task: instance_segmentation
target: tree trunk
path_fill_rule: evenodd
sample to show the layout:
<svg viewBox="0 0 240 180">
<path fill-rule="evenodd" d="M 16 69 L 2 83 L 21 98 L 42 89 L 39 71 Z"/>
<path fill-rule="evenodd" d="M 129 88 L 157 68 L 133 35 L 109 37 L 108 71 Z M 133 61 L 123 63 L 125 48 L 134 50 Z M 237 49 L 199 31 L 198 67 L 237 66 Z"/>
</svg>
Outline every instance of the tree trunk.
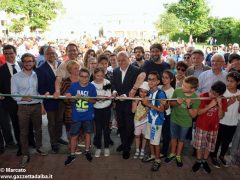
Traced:
<svg viewBox="0 0 240 180">
<path fill-rule="evenodd" d="M 193 41 L 192 34 L 190 34 L 189 37 L 189 43 L 192 43 Z"/>
</svg>

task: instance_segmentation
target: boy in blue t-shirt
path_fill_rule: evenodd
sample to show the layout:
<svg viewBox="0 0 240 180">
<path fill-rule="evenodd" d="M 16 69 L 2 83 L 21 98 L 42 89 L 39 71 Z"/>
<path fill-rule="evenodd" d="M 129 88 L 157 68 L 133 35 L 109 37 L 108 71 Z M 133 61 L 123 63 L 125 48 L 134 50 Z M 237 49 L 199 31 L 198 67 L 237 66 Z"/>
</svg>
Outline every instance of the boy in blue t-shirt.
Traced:
<svg viewBox="0 0 240 180">
<path fill-rule="evenodd" d="M 65 166 L 71 163 L 76 158 L 75 154 L 75 150 L 77 145 L 77 140 L 80 132 L 80 128 L 82 127 L 85 135 L 85 155 L 88 161 L 91 161 L 92 159 L 91 153 L 89 152 L 90 144 L 91 134 L 93 131 L 93 125 L 94 111 L 93 104 L 97 101 L 94 99 L 82 99 L 82 98 L 75 101 L 72 106 L 72 122 L 70 130 L 70 134 L 71 154 L 70 154 L 65 162 Z M 73 83 L 71 85 L 66 96 L 67 97 L 75 96 L 82 97 L 86 96 L 87 97 L 96 97 L 97 95 L 96 89 L 94 85 L 90 83 L 89 82 L 90 74 L 88 70 L 86 69 L 81 69 L 79 73 L 79 82 Z"/>
<path fill-rule="evenodd" d="M 148 115 L 148 120 L 145 132 L 145 138 L 149 140 L 150 144 L 150 147 L 151 155 L 147 157 L 147 156 L 141 161 L 146 162 L 154 161 L 153 162 L 151 170 L 154 171 L 158 171 L 159 168 L 161 163 L 160 158 L 160 141 L 162 129 L 162 126 L 165 119 L 164 114 L 165 110 L 169 107 L 168 106 L 165 99 L 167 98 L 165 92 L 158 88 L 158 84 L 160 83 L 160 77 L 158 73 L 154 71 L 149 73 L 148 78 L 148 84 L 150 88 L 149 97 L 144 99 L 143 98 L 142 104 L 148 107 L 149 108 Z M 153 99 L 149 101 L 148 98 Z M 160 99 L 164 99 L 160 101 L 159 99 Z"/>
</svg>

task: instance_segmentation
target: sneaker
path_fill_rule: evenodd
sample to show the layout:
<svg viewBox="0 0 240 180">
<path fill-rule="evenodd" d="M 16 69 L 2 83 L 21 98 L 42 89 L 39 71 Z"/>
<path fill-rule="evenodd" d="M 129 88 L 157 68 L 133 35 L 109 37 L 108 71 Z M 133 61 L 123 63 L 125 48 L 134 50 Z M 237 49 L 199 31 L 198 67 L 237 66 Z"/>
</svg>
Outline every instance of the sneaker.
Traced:
<svg viewBox="0 0 240 180">
<path fill-rule="evenodd" d="M 160 159 L 167 157 L 165 155 L 160 153 Z"/>
<path fill-rule="evenodd" d="M 53 146 L 52 144 L 52 150 L 56 155 L 59 151 L 59 147 L 58 144 L 54 144 Z"/>
<path fill-rule="evenodd" d="M 219 156 L 219 159 L 221 163 L 222 163 L 224 167 L 228 167 L 227 161 L 226 160 L 223 156 Z"/>
<path fill-rule="evenodd" d="M 90 162 L 91 162 L 93 158 L 92 157 L 90 152 L 89 151 L 85 151 L 85 154 L 84 152 L 86 159 Z"/>
<path fill-rule="evenodd" d="M 144 151 L 141 151 L 140 154 L 139 159 L 143 159 L 145 154 L 144 155 Z"/>
<path fill-rule="evenodd" d="M 95 153 L 95 157 L 98 157 L 96 158 L 100 157 L 101 151 L 101 149 L 96 149 Z"/>
<path fill-rule="evenodd" d="M 166 163 L 168 163 L 172 161 L 172 160 L 176 158 L 176 156 L 172 154 L 170 154 L 165 160 Z"/>
<path fill-rule="evenodd" d="M 219 162 L 218 161 L 216 157 L 211 157 L 212 163 L 214 167 L 219 168 L 221 167 Z"/>
<path fill-rule="evenodd" d="M 211 169 L 208 164 L 206 160 L 205 162 L 202 162 L 202 166 L 205 171 L 210 174 L 211 173 Z"/>
<path fill-rule="evenodd" d="M 80 148 L 78 146 L 75 151 L 75 154 L 78 155 L 82 154 L 82 152 Z"/>
<path fill-rule="evenodd" d="M 182 167 L 183 165 L 182 159 L 181 156 L 176 156 L 176 163 L 178 167 Z"/>
<path fill-rule="evenodd" d="M 40 148 L 36 149 L 37 153 L 42 156 L 44 156 L 49 155 L 47 154 L 49 153 L 44 150 L 43 149 L 41 146 Z"/>
<path fill-rule="evenodd" d="M 133 157 L 135 159 L 137 159 L 140 153 L 139 151 L 136 151 Z"/>
<path fill-rule="evenodd" d="M 110 156 L 110 152 L 109 148 L 105 148 L 104 151 L 104 156 L 106 157 Z"/>
<path fill-rule="evenodd" d="M 153 161 L 153 162 L 151 170 L 154 171 L 158 171 L 161 165 L 161 162 L 157 161 Z"/>
<path fill-rule="evenodd" d="M 142 162 L 147 163 L 145 162 L 150 162 L 155 160 L 155 157 L 150 155 L 148 156 L 143 157 Z"/>
<path fill-rule="evenodd" d="M 76 156 L 74 155 L 70 155 L 66 158 L 68 159 L 64 162 L 65 167 L 66 166 L 73 162 L 76 158 Z"/>
<path fill-rule="evenodd" d="M 64 145 L 68 145 L 68 142 L 60 138 L 57 142 L 60 144 Z"/>
<path fill-rule="evenodd" d="M 27 163 L 29 162 L 30 158 L 28 155 L 24 155 L 20 164 L 21 169 L 22 168 L 26 167 Z"/>
<path fill-rule="evenodd" d="M 193 172 L 197 172 L 200 168 L 201 167 L 201 163 L 197 161 L 196 161 L 194 165 L 192 166 L 192 170 Z"/>
</svg>

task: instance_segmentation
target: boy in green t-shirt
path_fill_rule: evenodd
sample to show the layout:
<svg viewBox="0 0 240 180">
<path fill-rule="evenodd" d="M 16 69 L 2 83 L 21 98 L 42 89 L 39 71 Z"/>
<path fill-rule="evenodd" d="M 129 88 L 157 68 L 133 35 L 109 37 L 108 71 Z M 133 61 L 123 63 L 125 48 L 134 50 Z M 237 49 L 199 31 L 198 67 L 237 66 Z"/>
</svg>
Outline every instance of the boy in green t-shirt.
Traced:
<svg viewBox="0 0 240 180">
<path fill-rule="evenodd" d="M 175 90 L 173 94 L 172 98 L 179 98 L 175 101 L 170 101 L 170 105 L 172 106 L 171 121 L 170 130 L 171 128 L 171 152 L 169 155 L 165 160 L 166 164 L 176 158 L 176 162 L 178 167 L 182 167 L 183 165 L 181 155 L 184 143 L 184 140 L 186 140 L 186 136 L 189 129 L 192 125 L 192 118 L 194 118 L 197 116 L 197 112 L 200 102 L 199 100 L 193 100 L 189 98 L 196 98 L 198 97 L 196 93 L 195 92 L 198 87 L 198 80 L 197 78 L 193 76 L 188 76 L 190 77 L 185 78 L 181 88 Z"/>
</svg>

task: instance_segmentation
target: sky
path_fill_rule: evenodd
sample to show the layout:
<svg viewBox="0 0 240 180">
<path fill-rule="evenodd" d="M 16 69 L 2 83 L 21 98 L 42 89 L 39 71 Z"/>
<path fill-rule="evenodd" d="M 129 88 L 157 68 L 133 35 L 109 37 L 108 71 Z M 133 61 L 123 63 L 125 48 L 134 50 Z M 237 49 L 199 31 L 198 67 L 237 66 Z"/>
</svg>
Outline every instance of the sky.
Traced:
<svg viewBox="0 0 240 180">
<path fill-rule="evenodd" d="M 154 28 L 153 24 L 158 18 L 160 14 L 164 12 L 163 4 L 168 3 L 177 2 L 177 0 L 62 0 L 65 9 L 65 13 L 59 16 L 56 20 L 51 26 L 51 30 L 52 34 L 55 34 L 63 32 L 68 34 L 72 31 L 76 32 L 76 31 L 80 30 L 89 32 L 96 27 L 100 27 L 102 24 L 106 24 L 111 18 L 115 19 L 120 16 L 122 18 L 130 18 L 132 22 L 137 23 L 141 24 L 141 19 L 143 14 L 147 14 L 146 19 L 148 22 L 149 29 Z M 211 10 L 211 15 L 217 17 L 234 17 L 240 19 L 240 15 L 239 10 L 240 1 L 234 0 L 207 0 L 208 3 Z"/>
<path fill-rule="evenodd" d="M 63 4 L 66 9 L 66 14 L 67 16 L 71 14 L 77 15 L 94 14 L 116 13 L 123 12 L 135 12 L 133 13 L 140 12 L 138 13 L 145 12 L 151 12 L 155 14 L 160 14 L 163 10 L 162 4 L 165 3 L 177 2 L 177 0 L 118 0 L 120 1 L 112 0 L 62 0 Z M 239 7 L 240 3 L 239 1 L 235 0 L 207 0 L 208 3 L 211 8 L 211 12 L 213 16 L 223 17 L 228 16 L 230 16 L 235 17 L 240 19 Z"/>
</svg>

